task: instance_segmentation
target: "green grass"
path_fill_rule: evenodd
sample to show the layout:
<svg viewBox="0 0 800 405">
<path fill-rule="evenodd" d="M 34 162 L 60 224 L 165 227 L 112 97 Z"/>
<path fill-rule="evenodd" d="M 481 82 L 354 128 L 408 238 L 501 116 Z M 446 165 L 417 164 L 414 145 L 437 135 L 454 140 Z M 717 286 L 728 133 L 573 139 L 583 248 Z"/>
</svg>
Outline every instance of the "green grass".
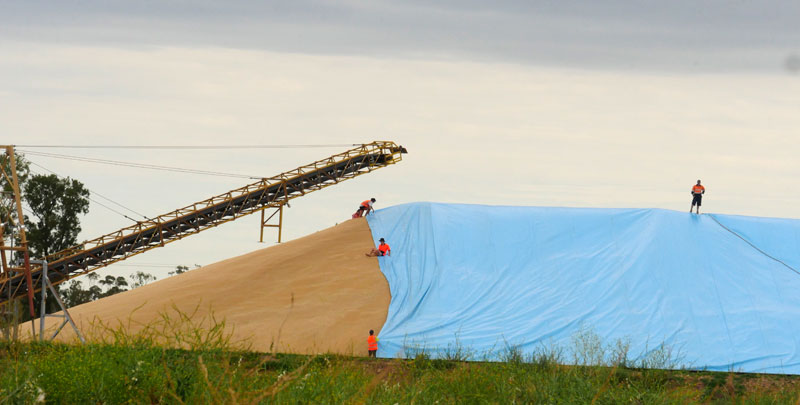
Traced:
<svg viewBox="0 0 800 405">
<path fill-rule="evenodd" d="M 0 396 L 2 403 L 35 403 L 39 397 L 50 403 L 351 403 L 594 403 L 604 404 L 629 403 L 796 403 L 800 396 L 800 379 L 793 376 L 771 376 L 742 374 L 634 369 L 594 366 L 566 366 L 545 362 L 532 363 L 524 362 L 486 363 L 431 359 L 423 356 L 408 360 L 376 360 L 330 355 L 308 356 L 215 350 L 208 351 L 105 344 L 74 345 L 29 343 L 2 343 L 0 347 Z"/>
<path fill-rule="evenodd" d="M 796 403 L 800 400 L 800 376 L 790 376 L 680 371 L 640 368 L 628 361 L 625 341 L 604 349 L 592 334 L 578 334 L 574 343 L 586 350 L 568 361 L 562 360 L 560 352 L 546 351 L 527 356 L 511 345 L 502 352 L 503 362 L 467 362 L 463 359 L 470 353 L 459 347 L 449 348 L 444 359 L 434 359 L 422 350 L 409 359 L 370 359 L 326 354 L 314 356 L 254 352 L 233 344 L 223 325 L 212 318 L 211 329 L 201 328 L 190 315 L 180 314 L 174 321 L 164 317 L 159 324 L 130 334 L 122 325 L 115 329 L 104 326 L 106 332 L 91 339 L 95 343 L 84 345 L 26 342 L 0 342 L 0 403 L 126 403 L 212 404 L 299 403 L 327 404 L 350 403 L 453 403 L 511 403 L 616 404 L 751 403 L 755 404 Z M 657 365 L 669 360 L 669 352 L 655 349 L 655 355 L 639 364 Z M 566 365 L 562 363 L 589 364 L 602 360 L 606 365 Z"/>
</svg>

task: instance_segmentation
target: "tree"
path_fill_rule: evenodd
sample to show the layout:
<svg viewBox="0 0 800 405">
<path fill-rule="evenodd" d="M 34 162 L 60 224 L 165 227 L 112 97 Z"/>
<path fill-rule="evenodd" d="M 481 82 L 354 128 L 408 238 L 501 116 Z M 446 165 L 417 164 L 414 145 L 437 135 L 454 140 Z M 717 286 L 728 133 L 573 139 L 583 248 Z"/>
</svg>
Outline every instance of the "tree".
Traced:
<svg viewBox="0 0 800 405">
<path fill-rule="evenodd" d="M 151 274 L 138 271 L 129 276 L 130 282 L 124 277 L 120 276 L 116 277 L 109 275 L 101 279 L 97 273 L 89 273 L 86 277 L 91 285 L 88 289 L 84 289 L 82 282 L 77 280 L 72 280 L 66 288 L 59 291 L 62 298 L 66 305 L 70 307 L 93 301 L 113 295 L 121 292 L 128 291 L 127 287 L 136 288 L 158 279 Z M 100 286 L 93 283 L 97 283 L 106 288 L 105 292 Z"/>
<path fill-rule="evenodd" d="M 81 230 L 79 215 L 88 213 L 89 205 L 89 192 L 82 183 L 74 179 L 64 178 L 52 175 L 34 175 L 27 179 L 24 189 L 24 198 L 32 212 L 33 220 L 26 217 L 26 221 L 29 249 L 33 257 L 44 257 L 52 253 L 68 248 L 77 244 L 77 237 Z"/>
<path fill-rule="evenodd" d="M 30 174 L 29 163 L 24 157 L 24 155 L 15 154 L 16 168 L 19 185 L 22 189 Z M 0 151 L 0 166 L 6 174 L 11 175 L 10 164 L 11 163 L 8 155 Z M 12 192 L 12 186 L 10 182 L 6 181 L 5 177 L 0 176 L 0 184 L 2 184 L 2 192 Z"/>
<path fill-rule="evenodd" d="M 156 280 L 157 278 L 151 274 L 142 272 L 143 271 L 138 271 L 135 273 L 130 275 L 129 277 L 131 280 L 131 289 L 134 289 L 140 287 L 149 283 Z"/>
<path fill-rule="evenodd" d="M 129 285 L 125 277 L 120 276 L 116 277 L 111 275 L 107 275 L 104 279 L 99 280 L 100 284 L 107 287 L 107 290 L 101 294 L 101 298 L 117 294 L 128 290 L 127 288 Z"/>
<path fill-rule="evenodd" d="M 25 224 L 29 251 L 32 258 L 44 256 L 75 244 L 81 227 L 77 216 L 88 213 L 88 192 L 79 181 L 68 179 L 61 179 L 54 175 L 47 176 L 30 174 L 29 162 L 22 155 L 15 155 L 17 176 L 22 201 L 29 207 L 35 221 L 25 214 L 22 219 Z M 0 210 L 5 225 L 4 236 L 11 235 L 11 229 L 6 218 L 10 215 L 17 220 L 17 215 L 12 184 L 5 176 L 0 176 L 0 189 L 4 193 Z M 3 153 L 0 157 L 0 165 L 6 174 L 10 174 L 10 158 Z M 45 307 L 48 313 L 59 310 L 55 297 L 49 296 Z M 34 304 L 38 309 L 40 297 L 37 293 L 34 297 Z M 19 244 L 19 233 L 14 232 L 15 244 Z M 21 320 L 25 321 L 30 316 L 26 313 Z"/>
<path fill-rule="evenodd" d="M 170 276 L 182 274 L 186 272 L 190 271 L 189 266 L 179 265 L 176 267 L 176 270 L 168 272 L 169 277 Z M 200 268 L 201 266 L 195 263 L 194 268 L 195 269 Z"/>
<path fill-rule="evenodd" d="M 178 265 L 175 271 L 172 271 L 168 272 L 169 277 L 170 276 L 182 274 L 188 271 L 190 271 L 189 270 L 188 266 Z"/>
<path fill-rule="evenodd" d="M 59 291 L 64 302 L 67 307 L 72 307 L 98 299 L 102 293 L 102 289 L 96 285 L 92 285 L 89 289 L 83 289 L 82 282 L 77 280 L 72 280 L 69 284 L 66 289 L 62 289 Z"/>
<path fill-rule="evenodd" d="M 0 218 L 4 225 L 3 234 L 5 238 L 9 238 L 12 233 L 11 224 L 6 220 L 10 215 L 12 219 L 17 220 L 17 215 L 12 184 L 5 176 L 0 175 L 0 190 L 3 194 L 0 200 Z M 29 163 L 23 156 L 15 153 L 16 170 L 20 189 L 24 187 L 30 174 Z M 11 176 L 11 163 L 8 155 L 0 151 L 0 167 L 6 175 Z"/>
</svg>

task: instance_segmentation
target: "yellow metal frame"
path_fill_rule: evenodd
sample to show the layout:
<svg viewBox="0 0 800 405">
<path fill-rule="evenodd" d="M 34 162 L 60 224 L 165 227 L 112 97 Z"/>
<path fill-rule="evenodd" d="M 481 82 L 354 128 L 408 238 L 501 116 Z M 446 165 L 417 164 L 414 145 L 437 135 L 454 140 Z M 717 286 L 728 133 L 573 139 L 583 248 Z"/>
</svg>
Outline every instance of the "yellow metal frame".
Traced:
<svg viewBox="0 0 800 405">
<path fill-rule="evenodd" d="M 4 192 L 0 200 L 12 199 L 14 208 L 6 212 L 6 217 L 0 224 L 0 270 L 0 293 L 4 292 L 11 279 L 24 277 L 29 285 L 32 283 L 30 258 L 22 209 L 21 194 L 16 167 L 16 157 L 13 145 L 3 146 L 8 157 L 10 173 L 6 173 L 5 168 L 0 165 L 0 174 L 11 185 L 13 197 L 7 198 Z M 20 246 L 5 246 L 4 235 L 4 225 L 6 221 L 15 227 L 20 237 Z M 23 267 L 10 266 L 5 253 L 14 251 L 23 253 Z M 31 318 L 35 317 L 33 298 L 34 290 L 28 289 L 27 293 Z M 0 300 L 9 299 L 12 297 L 0 297 Z M 12 211 L 16 211 L 16 218 L 12 215 Z"/>
<path fill-rule="evenodd" d="M 390 165 L 400 162 L 405 149 L 390 141 L 375 141 L 291 170 L 195 203 L 148 220 L 139 222 L 135 224 L 50 255 L 44 259 L 49 263 L 54 264 L 62 260 L 73 258 L 99 248 L 108 248 L 114 251 L 106 257 L 92 257 L 98 261 L 72 273 L 62 275 L 62 279 L 53 282 L 57 284 L 139 254 L 247 215 L 260 211 L 271 208 L 277 209 L 280 214 L 279 225 L 265 225 L 266 221 L 261 220 L 263 241 L 263 227 L 279 227 L 279 241 L 282 227 L 282 207 L 291 200 Z M 254 195 L 262 195 L 262 200 L 257 201 L 257 208 L 236 211 L 226 218 L 211 219 L 206 225 L 195 224 L 194 228 L 171 234 L 165 241 L 162 237 L 159 244 L 142 246 L 128 251 L 122 248 L 121 243 L 133 237 L 135 242 L 145 244 L 149 242 L 143 235 L 156 233 L 162 236 L 169 231 L 163 230 L 164 224 L 180 222 L 184 218 L 195 216 L 212 208 L 233 209 L 232 202 Z M 302 183 L 311 176 L 327 173 L 325 169 L 334 170 L 338 166 L 343 167 L 341 176 L 329 175 L 315 183 L 292 188 L 291 184 Z M 276 187 L 282 191 L 270 199 L 263 199 L 264 193 Z M 41 285 L 36 278 L 30 285 Z M 36 273 L 39 268 L 31 268 L 32 273 Z M 4 297 L 0 297 L 0 305 L 4 304 Z M 364 164 L 364 159 L 370 160 Z M 24 283 L 18 283 L 18 287 Z"/>
<path fill-rule="evenodd" d="M 259 240 L 262 244 L 264 241 L 264 228 L 278 228 L 278 235 L 277 242 L 281 243 L 282 230 L 283 220 L 283 208 L 285 204 L 280 204 L 278 207 L 270 216 L 265 218 L 265 212 L 267 208 L 261 209 L 261 215 L 260 238 Z M 278 224 L 270 224 L 269 221 L 277 214 L 278 216 Z"/>
</svg>

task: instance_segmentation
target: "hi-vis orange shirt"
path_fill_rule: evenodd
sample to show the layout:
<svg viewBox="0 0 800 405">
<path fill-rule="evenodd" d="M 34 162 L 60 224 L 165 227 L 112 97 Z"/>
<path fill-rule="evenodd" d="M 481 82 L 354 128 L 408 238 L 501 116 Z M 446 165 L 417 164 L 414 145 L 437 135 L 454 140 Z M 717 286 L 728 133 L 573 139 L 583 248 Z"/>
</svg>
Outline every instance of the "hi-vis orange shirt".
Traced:
<svg viewBox="0 0 800 405">
<path fill-rule="evenodd" d="M 361 203 L 362 208 L 363 207 L 368 208 L 371 206 L 371 200 L 366 200 Z"/>
<path fill-rule="evenodd" d="M 367 339 L 368 346 L 368 350 L 377 350 L 378 348 L 377 338 L 373 335 L 369 335 Z"/>
<path fill-rule="evenodd" d="M 692 194 L 702 194 L 705 190 L 704 186 L 700 185 L 694 185 L 692 189 Z"/>
<path fill-rule="evenodd" d="M 390 248 L 388 244 L 384 243 L 384 244 L 379 245 L 378 249 L 384 254 L 382 255 L 386 255 L 389 250 L 390 252 Z"/>
</svg>

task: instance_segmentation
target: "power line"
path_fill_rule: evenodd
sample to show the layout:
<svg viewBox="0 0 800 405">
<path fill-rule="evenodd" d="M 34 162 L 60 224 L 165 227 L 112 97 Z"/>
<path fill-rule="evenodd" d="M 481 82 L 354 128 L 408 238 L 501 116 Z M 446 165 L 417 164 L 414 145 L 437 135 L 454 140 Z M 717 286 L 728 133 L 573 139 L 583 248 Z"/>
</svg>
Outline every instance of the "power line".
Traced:
<svg viewBox="0 0 800 405">
<path fill-rule="evenodd" d="M 130 208 L 119 203 L 92 190 L 88 190 L 93 194 L 96 195 L 112 203 L 133 213 L 144 218 L 145 219 L 150 220 L 150 218 Z"/>
<path fill-rule="evenodd" d="M 314 148 L 322 148 L 345 147 L 359 146 L 362 144 L 286 144 L 282 145 L 276 144 L 271 145 L 259 144 L 255 145 L 15 145 L 16 147 L 31 148 L 50 148 L 73 149 L 137 149 L 142 150 L 146 149 L 193 150 L 234 149 L 291 149 Z"/>
<path fill-rule="evenodd" d="M 108 201 L 132 213 L 142 217 L 149 220 L 150 218 L 122 204 L 115 201 L 110 198 L 103 195 L 91 189 L 87 188 L 91 193 Z M 51 170 L 41 165 L 29 160 L 31 164 L 35 165 L 53 174 L 58 174 Z"/>
<path fill-rule="evenodd" d="M 30 209 L 24 206 L 21 208 L 25 211 L 26 211 L 32 215 L 36 216 L 36 214 Z"/>
<path fill-rule="evenodd" d="M 125 214 L 118 211 L 110 207 L 95 200 L 90 197 L 87 198 L 92 202 L 101 206 L 107 209 L 124 217 L 125 218 L 130 220 L 134 222 L 141 222 L 130 217 Z"/>
<path fill-rule="evenodd" d="M 88 198 L 90 201 L 107 209 L 121 216 L 134 222 L 140 222 L 130 217 L 125 214 L 114 209 L 89 197 Z M 129 208 L 106 197 L 102 197 L 109 201 L 129 211 L 136 213 L 137 212 Z M 57 174 L 51 170 L 43 166 L 32 161 L 27 160 L 32 164 L 41 168 L 57 176 Z M 90 193 L 99 195 L 99 194 L 87 188 L 86 188 Z M 143 215 L 137 213 L 137 215 L 140 215 L 147 219 L 147 217 Z"/>
<path fill-rule="evenodd" d="M 96 163 L 109 165 L 149 169 L 192 174 L 196 174 L 213 176 L 230 177 L 252 179 L 261 179 L 263 176 L 255 176 L 240 174 L 201 170 L 148 164 L 102 159 L 92 158 L 77 156 L 40 152 L 19 150 L 27 155 L 46 157 L 68 160 Z"/>
</svg>

